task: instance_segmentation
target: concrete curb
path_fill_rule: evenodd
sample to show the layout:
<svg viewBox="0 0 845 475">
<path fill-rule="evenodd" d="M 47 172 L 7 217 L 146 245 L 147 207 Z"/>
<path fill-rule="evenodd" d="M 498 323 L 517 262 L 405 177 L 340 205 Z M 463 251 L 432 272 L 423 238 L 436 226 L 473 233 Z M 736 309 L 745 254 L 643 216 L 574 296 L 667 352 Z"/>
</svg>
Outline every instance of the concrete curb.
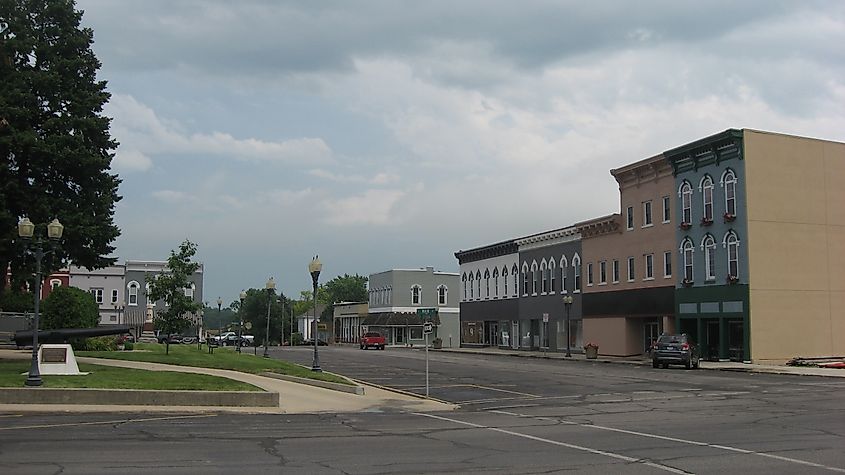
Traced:
<svg viewBox="0 0 845 475">
<path fill-rule="evenodd" d="M 432 397 L 426 397 L 426 396 L 403 390 L 363 381 L 353 380 L 357 383 L 364 385 L 371 386 L 377 389 L 423 400 L 431 401 L 443 404 L 451 405 L 457 407 L 461 406 L 458 404 L 454 403 Z"/>
<path fill-rule="evenodd" d="M 267 392 L 231 391 L 174 391 L 70 388 L 65 389 L 53 388 L 0 388 L 0 404 L 56 404 L 79 405 L 180 406 L 260 407 L 279 407 L 280 393 Z"/>
<path fill-rule="evenodd" d="M 309 385 L 337 391 L 359 395 L 364 395 L 365 391 L 364 387 L 357 385 L 349 385 L 307 378 L 292 376 L 269 372 L 259 373 L 262 376 L 273 378 L 296 383 Z"/>
</svg>

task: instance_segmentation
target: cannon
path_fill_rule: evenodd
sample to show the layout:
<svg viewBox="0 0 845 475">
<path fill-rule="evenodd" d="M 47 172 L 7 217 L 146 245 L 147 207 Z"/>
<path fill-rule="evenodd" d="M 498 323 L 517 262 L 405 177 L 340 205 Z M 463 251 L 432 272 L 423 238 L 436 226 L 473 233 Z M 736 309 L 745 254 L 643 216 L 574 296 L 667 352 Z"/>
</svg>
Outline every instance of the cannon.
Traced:
<svg viewBox="0 0 845 475">
<path fill-rule="evenodd" d="M 132 327 L 124 325 L 112 325 L 92 328 L 69 328 L 46 330 L 38 330 L 38 339 L 39 343 L 67 343 L 70 338 L 81 338 L 124 334 L 129 333 Z M 15 333 L 14 339 L 15 343 L 18 347 L 31 346 L 33 338 L 33 330 L 22 330 Z"/>
</svg>

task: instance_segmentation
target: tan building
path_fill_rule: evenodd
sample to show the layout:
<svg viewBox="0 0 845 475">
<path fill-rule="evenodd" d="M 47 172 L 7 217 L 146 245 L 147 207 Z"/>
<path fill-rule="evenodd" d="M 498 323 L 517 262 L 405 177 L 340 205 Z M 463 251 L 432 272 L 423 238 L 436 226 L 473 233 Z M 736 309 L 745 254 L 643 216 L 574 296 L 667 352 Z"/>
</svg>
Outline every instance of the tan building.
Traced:
<svg viewBox="0 0 845 475">
<path fill-rule="evenodd" d="M 685 217 L 675 236 L 683 271 L 676 279 L 676 300 L 680 330 L 694 335 L 710 358 L 780 363 L 794 357 L 845 356 L 845 185 L 845 144 L 841 143 L 745 129 L 731 129 L 663 153 L 674 168 L 678 203 Z"/>
<path fill-rule="evenodd" d="M 611 171 L 619 185 L 621 213 L 576 224 L 582 238 L 582 266 L 585 274 L 583 314 L 584 340 L 599 344 L 599 354 L 622 356 L 643 354 L 660 333 L 674 331 L 674 311 L 675 229 L 672 220 L 674 181 L 671 168 L 661 154 Z"/>
</svg>

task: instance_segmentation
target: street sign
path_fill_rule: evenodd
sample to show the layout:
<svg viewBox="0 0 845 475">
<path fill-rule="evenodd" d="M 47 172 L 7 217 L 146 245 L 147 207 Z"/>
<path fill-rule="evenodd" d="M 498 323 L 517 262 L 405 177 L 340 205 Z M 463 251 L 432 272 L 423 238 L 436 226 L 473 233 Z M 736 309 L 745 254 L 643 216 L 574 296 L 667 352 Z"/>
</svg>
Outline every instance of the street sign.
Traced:
<svg viewBox="0 0 845 475">
<path fill-rule="evenodd" d="M 423 332 L 424 334 L 428 334 L 432 333 L 433 328 L 432 327 L 432 323 L 430 322 L 425 322 L 423 326 Z"/>
<path fill-rule="evenodd" d="M 421 319 L 426 320 L 430 320 L 437 316 L 438 312 L 437 308 L 417 308 L 417 314 Z"/>
<path fill-rule="evenodd" d="M 326 331 L 327 329 L 327 324 L 325 323 L 318 323 L 317 326 L 318 330 L 321 331 Z"/>
<path fill-rule="evenodd" d="M 549 321 L 549 314 L 547 313 L 543 313 L 543 321 L 544 323 L 548 323 Z"/>
</svg>

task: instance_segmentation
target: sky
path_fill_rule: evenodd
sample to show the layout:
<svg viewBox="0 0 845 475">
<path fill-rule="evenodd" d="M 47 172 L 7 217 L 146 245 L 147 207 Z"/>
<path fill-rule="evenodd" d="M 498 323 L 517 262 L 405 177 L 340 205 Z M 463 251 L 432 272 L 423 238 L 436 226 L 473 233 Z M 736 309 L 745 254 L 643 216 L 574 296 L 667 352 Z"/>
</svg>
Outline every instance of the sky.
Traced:
<svg viewBox="0 0 845 475">
<path fill-rule="evenodd" d="M 262 288 L 270 275 L 285 294 L 296 297 L 312 284 L 306 267 L 315 254 L 324 262 L 320 282 L 345 274 L 367 275 L 395 268 L 432 267 L 457 273 L 455 252 L 568 225 L 619 211 L 618 185 L 608 171 L 729 128 L 751 128 L 845 142 L 845 1 L 567 1 L 429 0 L 425 1 L 77 0 L 84 26 L 94 29 L 94 49 L 112 97 L 104 112 L 113 119 L 111 133 L 120 144 L 111 167 L 123 180 L 114 218 L 122 233 L 116 242 L 118 259 L 164 260 L 186 238 L 198 244 L 197 260 L 204 263 L 204 299 L 232 302 L 244 288 Z"/>
</svg>

